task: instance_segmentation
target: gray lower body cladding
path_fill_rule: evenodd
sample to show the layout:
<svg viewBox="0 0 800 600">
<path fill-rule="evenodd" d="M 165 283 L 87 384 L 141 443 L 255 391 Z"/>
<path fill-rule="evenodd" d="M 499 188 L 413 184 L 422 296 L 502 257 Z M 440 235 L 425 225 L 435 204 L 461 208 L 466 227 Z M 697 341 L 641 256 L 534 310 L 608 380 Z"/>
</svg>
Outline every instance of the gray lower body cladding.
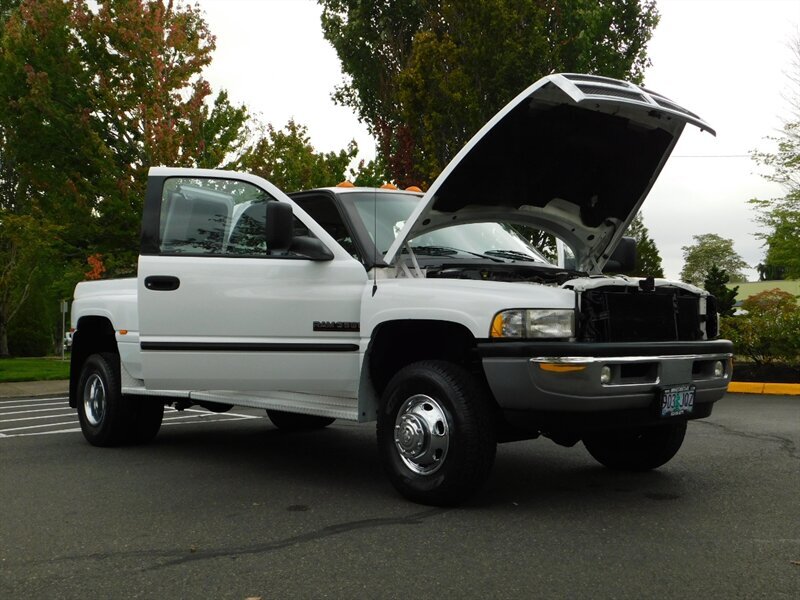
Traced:
<svg viewBox="0 0 800 600">
<path fill-rule="evenodd" d="M 478 345 L 489 386 L 500 408 L 509 414 L 542 413 L 585 415 L 626 411 L 640 411 L 657 419 L 654 407 L 661 390 L 666 387 L 689 384 L 695 387 L 695 407 L 691 419 L 709 415 L 712 404 L 725 394 L 731 374 L 732 343 L 726 340 L 694 342 L 618 343 L 542 342 L 485 342 Z M 723 373 L 717 374 L 718 362 L 722 363 Z M 605 371 L 606 381 L 600 381 Z"/>
</svg>

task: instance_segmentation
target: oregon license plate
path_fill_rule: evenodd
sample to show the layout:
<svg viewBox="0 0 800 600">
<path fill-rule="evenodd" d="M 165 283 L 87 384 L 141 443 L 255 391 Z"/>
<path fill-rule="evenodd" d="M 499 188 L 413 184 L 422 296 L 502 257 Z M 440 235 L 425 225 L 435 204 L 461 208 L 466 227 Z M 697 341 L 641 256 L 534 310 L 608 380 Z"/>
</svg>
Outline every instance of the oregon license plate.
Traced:
<svg viewBox="0 0 800 600">
<path fill-rule="evenodd" d="M 660 417 L 669 417 L 678 416 L 691 413 L 693 409 L 695 397 L 695 386 L 689 384 L 673 386 L 661 389 L 660 404 Z"/>
</svg>

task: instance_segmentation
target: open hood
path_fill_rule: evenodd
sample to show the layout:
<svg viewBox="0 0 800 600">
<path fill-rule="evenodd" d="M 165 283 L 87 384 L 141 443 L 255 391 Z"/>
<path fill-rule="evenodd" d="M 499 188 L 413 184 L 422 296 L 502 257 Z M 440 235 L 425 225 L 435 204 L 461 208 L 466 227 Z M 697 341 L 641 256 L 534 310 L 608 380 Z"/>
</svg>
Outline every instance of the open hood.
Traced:
<svg viewBox="0 0 800 600">
<path fill-rule="evenodd" d="M 435 180 L 383 258 L 391 264 L 406 242 L 422 233 L 455 224 L 488 221 L 521 223 L 552 232 L 572 248 L 579 270 L 599 272 L 640 207 L 688 122 L 714 135 L 714 131 L 697 116 L 660 95 L 627 82 L 592 75 L 553 74 L 534 83 L 496 114 L 462 149 Z"/>
</svg>

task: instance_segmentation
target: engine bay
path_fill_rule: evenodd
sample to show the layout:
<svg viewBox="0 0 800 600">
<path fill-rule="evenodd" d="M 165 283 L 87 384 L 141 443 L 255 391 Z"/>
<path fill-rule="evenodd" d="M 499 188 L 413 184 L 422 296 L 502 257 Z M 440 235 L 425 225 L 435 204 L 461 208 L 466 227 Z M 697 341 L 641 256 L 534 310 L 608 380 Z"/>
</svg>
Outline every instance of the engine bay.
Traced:
<svg viewBox="0 0 800 600">
<path fill-rule="evenodd" d="M 586 275 L 580 272 L 526 264 L 456 264 L 452 263 L 432 266 L 426 266 L 426 278 L 437 279 L 462 279 L 507 282 L 525 282 L 546 285 L 560 285 L 572 279 Z"/>
</svg>

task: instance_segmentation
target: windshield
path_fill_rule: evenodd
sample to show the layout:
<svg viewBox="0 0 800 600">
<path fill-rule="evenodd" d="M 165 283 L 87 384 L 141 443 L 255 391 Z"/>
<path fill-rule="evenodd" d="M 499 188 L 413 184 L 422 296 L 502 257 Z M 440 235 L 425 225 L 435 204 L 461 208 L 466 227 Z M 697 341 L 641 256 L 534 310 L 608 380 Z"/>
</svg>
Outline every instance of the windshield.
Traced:
<svg viewBox="0 0 800 600">
<path fill-rule="evenodd" d="M 410 240 L 408 244 L 416 254 L 468 258 L 472 255 L 501 262 L 512 260 L 545 263 L 550 263 L 508 223 L 484 222 L 456 225 L 426 233 Z M 379 252 L 385 253 L 404 226 L 406 221 L 420 200 L 419 196 L 383 192 L 367 193 L 350 194 L 358 214 Z"/>
</svg>

